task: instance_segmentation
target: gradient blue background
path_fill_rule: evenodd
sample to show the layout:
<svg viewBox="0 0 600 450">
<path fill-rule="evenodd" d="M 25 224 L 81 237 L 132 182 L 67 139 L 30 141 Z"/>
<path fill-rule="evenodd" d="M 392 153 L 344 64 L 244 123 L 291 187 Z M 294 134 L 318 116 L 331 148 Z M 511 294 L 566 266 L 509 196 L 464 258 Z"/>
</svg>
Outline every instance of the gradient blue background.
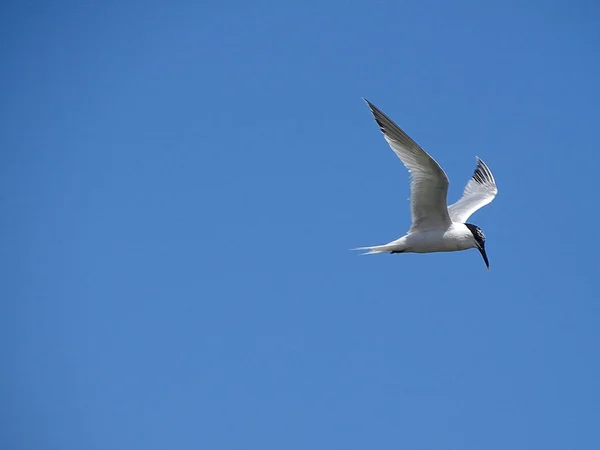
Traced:
<svg viewBox="0 0 600 450">
<path fill-rule="evenodd" d="M 600 7 L 594 2 L 365 2 L 331 1 L 311 2 L 97 2 L 5 2 L 0 15 L 0 42 L 3 65 L 0 75 L 1 311 L 2 366 L 0 448 L 17 450 L 248 449 L 271 450 L 330 449 L 600 449 L 600 337 L 598 168 L 600 164 Z M 479 155 L 494 171 L 500 191 L 496 201 L 470 218 L 488 235 L 489 273 L 476 250 L 446 254 L 357 257 L 349 248 L 386 242 L 403 234 L 409 226 L 408 175 L 379 132 L 361 96 L 375 103 L 436 157 L 451 179 L 449 202 L 458 199 Z"/>
</svg>

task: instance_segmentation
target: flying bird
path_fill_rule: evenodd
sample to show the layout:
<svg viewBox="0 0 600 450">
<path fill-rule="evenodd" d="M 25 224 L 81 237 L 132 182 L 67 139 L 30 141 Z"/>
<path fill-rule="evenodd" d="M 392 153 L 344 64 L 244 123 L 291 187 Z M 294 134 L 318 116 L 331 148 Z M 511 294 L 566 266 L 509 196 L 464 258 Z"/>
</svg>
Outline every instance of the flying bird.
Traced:
<svg viewBox="0 0 600 450">
<path fill-rule="evenodd" d="M 437 162 L 386 115 L 368 100 L 364 99 L 369 107 L 387 142 L 408 170 L 410 174 L 411 193 L 410 200 L 412 224 L 407 234 L 387 244 L 369 247 L 362 247 L 355 250 L 368 250 L 363 254 L 395 253 L 423 253 L 459 251 L 474 248 L 479 250 L 488 269 L 489 263 L 485 247 L 485 235 L 479 227 L 466 221 L 475 211 L 492 202 L 498 191 L 492 172 L 482 159 L 476 157 L 477 165 L 473 175 L 466 185 L 462 196 L 457 202 L 447 206 L 447 193 L 449 182 L 447 175 Z"/>
</svg>

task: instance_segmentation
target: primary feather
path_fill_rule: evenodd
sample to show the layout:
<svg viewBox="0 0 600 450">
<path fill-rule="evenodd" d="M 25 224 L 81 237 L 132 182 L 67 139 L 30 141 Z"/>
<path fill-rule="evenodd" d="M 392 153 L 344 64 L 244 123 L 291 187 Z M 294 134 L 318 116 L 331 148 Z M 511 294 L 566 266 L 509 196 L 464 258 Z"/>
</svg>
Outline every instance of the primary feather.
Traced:
<svg viewBox="0 0 600 450">
<path fill-rule="evenodd" d="M 488 204 L 494 199 L 498 191 L 494 177 L 491 171 L 484 161 L 477 157 L 477 166 L 472 177 L 465 187 L 462 197 L 456 202 L 448 207 L 449 214 L 453 222 L 466 222 L 471 215 L 479 209 Z"/>
</svg>

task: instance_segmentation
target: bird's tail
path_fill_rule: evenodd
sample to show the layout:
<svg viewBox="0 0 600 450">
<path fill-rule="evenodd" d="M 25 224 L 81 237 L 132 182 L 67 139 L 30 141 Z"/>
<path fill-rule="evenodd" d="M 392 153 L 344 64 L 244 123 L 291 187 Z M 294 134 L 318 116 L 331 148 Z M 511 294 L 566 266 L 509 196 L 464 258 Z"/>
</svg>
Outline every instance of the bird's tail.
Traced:
<svg viewBox="0 0 600 450">
<path fill-rule="evenodd" d="M 361 247 L 353 249 L 351 250 L 362 251 L 366 251 L 360 255 L 381 254 L 386 253 L 390 253 L 393 251 L 399 251 L 394 246 L 389 244 L 385 244 L 385 245 L 374 246 L 368 247 Z"/>
</svg>

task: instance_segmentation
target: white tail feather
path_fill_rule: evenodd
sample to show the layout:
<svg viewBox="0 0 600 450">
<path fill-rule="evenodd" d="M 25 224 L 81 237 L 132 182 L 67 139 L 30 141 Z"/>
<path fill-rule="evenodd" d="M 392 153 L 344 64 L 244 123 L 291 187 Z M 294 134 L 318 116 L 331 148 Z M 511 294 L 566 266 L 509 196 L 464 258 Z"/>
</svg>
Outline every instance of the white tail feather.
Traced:
<svg viewBox="0 0 600 450">
<path fill-rule="evenodd" d="M 390 246 L 386 244 L 387 245 L 383 245 L 368 247 L 361 247 L 353 249 L 352 250 L 358 251 L 362 251 L 366 250 L 366 252 L 361 254 L 361 256 L 365 255 L 376 254 L 388 253 L 394 250 L 393 246 Z"/>
</svg>

